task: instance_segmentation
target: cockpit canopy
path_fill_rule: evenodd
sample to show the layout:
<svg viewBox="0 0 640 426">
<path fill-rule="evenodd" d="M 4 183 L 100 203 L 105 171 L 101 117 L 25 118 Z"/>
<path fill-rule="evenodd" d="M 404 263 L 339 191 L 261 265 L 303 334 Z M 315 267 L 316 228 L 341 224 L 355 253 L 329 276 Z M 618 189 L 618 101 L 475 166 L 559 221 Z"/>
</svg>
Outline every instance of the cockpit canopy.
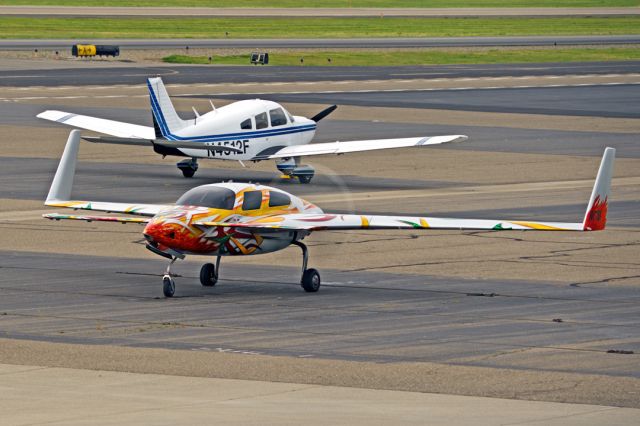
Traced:
<svg viewBox="0 0 640 426">
<path fill-rule="evenodd" d="M 263 129 L 269 127 L 276 127 L 285 125 L 294 122 L 294 118 L 290 113 L 280 106 L 276 107 L 278 108 L 269 109 L 268 112 L 261 112 L 252 117 L 246 119 L 240 123 L 240 128 L 248 130 L 253 129 Z"/>
<path fill-rule="evenodd" d="M 214 209 L 233 210 L 235 205 L 236 197 L 236 192 L 230 188 L 212 185 L 205 185 L 191 189 L 184 194 L 176 201 L 176 205 L 205 207 Z M 241 208 L 246 211 L 259 210 L 262 208 L 277 208 L 288 207 L 292 202 L 291 197 L 287 194 L 283 192 L 271 189 L 266 186 L 260 189 L 246 190 L 242 192 L 243 200 Z"/>
<path fill-rule="evenodd" d="M 176 202 L 177 205 L 181 205 L 198 206 L 218 209 L 233 210 L 236 196 L 234 191 L 227 188 L 211 186 L 201 186 L 192 189 L 183 194 Z"/>
</svg>

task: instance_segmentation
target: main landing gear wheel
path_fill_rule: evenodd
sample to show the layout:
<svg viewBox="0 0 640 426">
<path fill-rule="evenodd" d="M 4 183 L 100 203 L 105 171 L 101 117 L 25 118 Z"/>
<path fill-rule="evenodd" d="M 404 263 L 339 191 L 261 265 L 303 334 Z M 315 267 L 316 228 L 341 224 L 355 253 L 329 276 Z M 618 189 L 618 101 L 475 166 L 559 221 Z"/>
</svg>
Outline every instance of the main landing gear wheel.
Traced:
<svg viewBox="0 0 640 426">
<path fill-rule="evenodd" d="M 308 250 L 305 244 L 301 242 L 294 239 L 291 243 L 298 246 L 302 249 L 303 255 L 303 260 L 302 275 L 300 283 L 303 289 L 307 292 L 313 293 L 318 291 L 321 285 L 320 274 L 316 269 L 312 268 L 307 269 L 308 257 Z"/>
<path fill-rule="evenodd" d="M 302 278 L 301 283 L 302 288 L 307 292 L 317 292 L 320 288 L 321 282 L 319 273 L 315 268 L 311 268 L 304 271 Z"/>
<path fill-rule="evenodd" d="M 198 169 L 198 165 L 197 158 L 191 158 L 193 159 L 188 159 L 180 161 L 175 165 L 182 171 L 184 178 L 192 178 Z"/>
<path fill-rule="evenodd" d="M 202 266 L 200 273 L 200 281 L 203 286 L 208 287 L 212 287 L 216 284 L 218 279 L 216 267 L 211 263 L 207 263 Z"/>
<path fill-rule="evenodd" d="M 175 282 L 171 276 L 169 275 L 164 275 L 163 278 L 163 290 L 164 296 L 168 298 L 173 297 L 173 296 L 175 292 Z"/>
<path fill-rule="evenodd" d="M 311 182 L 312 176 L 304 175 L 300 175 L 299 174 L 298 179 L 301 184 L 307 184 Z"/>
</svg>

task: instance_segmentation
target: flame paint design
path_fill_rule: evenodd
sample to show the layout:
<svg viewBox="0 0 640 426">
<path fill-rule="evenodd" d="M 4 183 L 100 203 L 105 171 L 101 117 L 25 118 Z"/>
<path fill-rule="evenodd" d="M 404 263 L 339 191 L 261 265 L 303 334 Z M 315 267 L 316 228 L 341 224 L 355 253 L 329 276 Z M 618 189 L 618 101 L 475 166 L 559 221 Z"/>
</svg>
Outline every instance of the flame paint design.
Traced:
<svg viewBox="0 0 640 426">
<path fill-rule="evenodd" d="M 151 219 L 145 228 L 144 233 L 159 245 L 185 253 L 202 254 L 215 253 L 219 252 L 234 255 L 251 254 L 258 250 L 264 241 L 263 237 L 241 227 L 224 226 L 225 223 L 234 224 L 251 217 L 256 221 L 275 222 L 282 220 L 278 215 L 301 212 L 293 203 L 287 206 L 268 207 L 268 190 L 263 191 L 261 208 L 247 211 L 242 210 L 242 203 L 245 191 L 255 191 L 260 189 L 251 186 L 237 193 L 233 210 L 225 210 L 193 206 L 176 206 L 163 211 Z M 216 223 L 215 229 L 197 225 L 197 223 Z M 252 221 L 241 224 L 249 226 Z"/>
<path fill-rule="evenodd" d="M 606 197 L 601 201 L 599 194 L 595 199 L 593 204 L 586 216 L 584 225 L 584 229 L 593 231 L 602 230 L 605 228 L 607 216 L 608 204 L 608 198 Z"/>
</svg>

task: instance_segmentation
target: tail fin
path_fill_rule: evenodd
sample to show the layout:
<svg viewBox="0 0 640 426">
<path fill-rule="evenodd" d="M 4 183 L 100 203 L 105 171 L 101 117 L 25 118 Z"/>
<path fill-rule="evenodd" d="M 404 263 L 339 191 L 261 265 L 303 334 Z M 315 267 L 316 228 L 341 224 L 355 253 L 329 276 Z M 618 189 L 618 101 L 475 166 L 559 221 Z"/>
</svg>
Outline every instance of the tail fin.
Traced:
<svg viewBox="0 0 640 426">
<path fill-rule="evenodd" d="M 148 78 L 147 83 L 150 97 L 150 101 L 153 115 L 154 126 L 156 133 L 156 138 L 175 139 L 173 133 L 189 125 L 188 123 L 180 118 L 176 112 L 160 76 L 155 78 Z"/>
<path fill-rule="evenodd" d="M 583 229 L 586 231 L 592 231 L 601 230 L 605 228 L 607 216 L 608 203 L 615 156 L 615 148 L 607 147 L 604 152 L 593 189 L 587 208 L 583 222 Z"/>
<path fill-rule="evenodd" d="M 70 200 L 71 192 L 74 178 L 80 139 L 80 130 L 74 129 L 70 133 L 62 156 L 48 194 L 45 204 L 52 202 L 65 201 Z"/>
</svg>

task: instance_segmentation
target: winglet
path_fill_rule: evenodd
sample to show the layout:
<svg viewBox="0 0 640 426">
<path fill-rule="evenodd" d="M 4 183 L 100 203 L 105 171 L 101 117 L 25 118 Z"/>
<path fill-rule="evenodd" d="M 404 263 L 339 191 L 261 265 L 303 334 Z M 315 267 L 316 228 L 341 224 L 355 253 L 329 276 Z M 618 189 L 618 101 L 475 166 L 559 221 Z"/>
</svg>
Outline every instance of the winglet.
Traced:
<svg viewBox="0 0 640 426">
<path fill-rule="evenodd" d="M 76 129 L 70 132 L 65 148 L 49 191 L 45 204 L 53 202 L 66 201 L 70 200 L 71 192 L 74 178 L 81 131 Z"/>
<path fill-rule="evenodd" d="M 588 231 L 602 230 L 605 228 L 608 205 L 615 155 L 615 148 L 607 147 L 604 152 L 596 179 L 590 199 L 588 204 L 583 222 L 583 230 Z"/>
</svg>

